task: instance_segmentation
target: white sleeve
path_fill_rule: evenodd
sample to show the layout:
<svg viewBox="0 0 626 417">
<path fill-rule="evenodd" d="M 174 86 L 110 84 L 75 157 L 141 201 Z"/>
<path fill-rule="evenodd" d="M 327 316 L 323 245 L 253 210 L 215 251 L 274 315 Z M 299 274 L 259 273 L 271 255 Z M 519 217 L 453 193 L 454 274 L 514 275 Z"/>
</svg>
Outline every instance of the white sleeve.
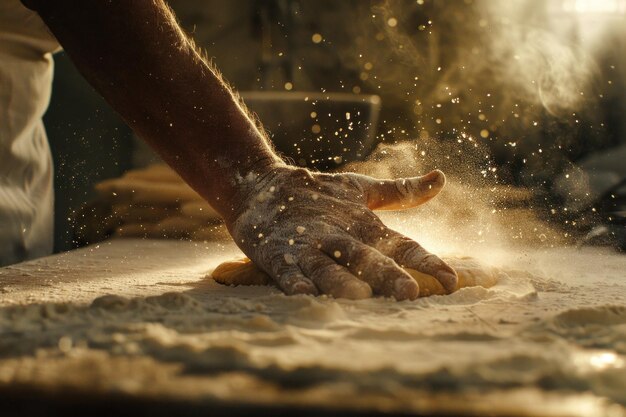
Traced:
<svg viewBox="0 0 626 417">
<path fill-rule="evenodd" d="M 59 45 L 36 13 L 24 7 L 19 0 L 1 0 L 0 5 L 0 266 L 48 254 L 52 251 L 53 177 L 51 156 L 42 120 L 50 99 L 53 68 L 52 52 L 59 50 Z"/>
</svg>

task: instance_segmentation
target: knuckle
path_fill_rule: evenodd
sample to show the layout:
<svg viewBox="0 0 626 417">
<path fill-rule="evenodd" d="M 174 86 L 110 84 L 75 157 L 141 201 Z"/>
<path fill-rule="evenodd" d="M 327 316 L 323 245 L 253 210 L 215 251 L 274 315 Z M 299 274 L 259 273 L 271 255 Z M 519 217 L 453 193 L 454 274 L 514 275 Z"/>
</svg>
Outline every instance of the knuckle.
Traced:
<svg viewBox="0 0 626 417">
<path fill-rule="evenodd" d="M 372 255 L 372 250 L 369 248 L 365 246 L 359 245 L 354 245 L 354 246 L 351 252 L 351 258 L 355 261 L 360 261 L 365 260 Z"/>
<path fill-rule="evenodd" d="M 314 269 L 314 273 L 318 276 L 325 276 L 332 277 L 332 275 L 336 274 L 341 271 L 341 267 L 339 265 L 331 263 L 323 263 L 325 264 L 321 264 L 316 268 Z"/>
<path fill-rule="evenodd" d="M 380 260 L 379 264 L 381 269 L 383 270 L 385 275 L 390 277 L 392 279 L 396 279 L 400 277 L 404 277 L 407 275 L 402 268 L 391 258 L 386 257 Z"/>
<path fill-rule="evenodd" d="M 410 262 L 425 256 L 426 252 L 418 243 L 407 237 L 402 236 L 398 238 L 394 241 L 394 253 L 395 257 L 403 263 L 406 262 Z"/>
<path fill-rule="evenodd" d="M 423 256 L 418 265 L 418 269 L 422 270 L 431 270 L 440 268 L 444 265 L 442 260 L 434 254 L 427 253 Z"/>
<path fill-rule="evenodd" d="M 296 255 L 292 253 L 283 251 L 267 251 L 260 257 L 261 265 L 268 265 L 273 274 L 280 275 L 286 270 L 293 268 L 297 261 Z"/>
<path fill-rule="evenodd" d="M 365 241 L 373 241 L 383 239 L 387 237 L 389 232 L 385 225 L 382 222 L 373 212 L 366 210 L 360 212 L 359 215 L 358 220 L 354 226 L 356 235 Z"/>
<path fill-rule="evenodd" d="M 399 179 L 394 181 L 394 185 L 393 190 L 395 194 L 402 198 L 410 198 L 415 191 L 415 187 L 412 181 L 407 179 Z"/>
<path fill-rule="evenodd" d="M 363 185 L 363 179 L 358 176 L 354 174 L 346 174 L 345 177 L 351 185 L 361 196 L 365 196 L 366 191 Z"/>
<path fill-rule="evenodd" d="M 279 276 L 278 275 L 278 280 L 282 287 L 290 287 L 299 282 L 302 281 L 303 277 L 297 274 L 293 273 L 286 273 Z"/>
<path fill-rule="evenodd" d="M 311 255 L 303 257 L 304 262 L 302 262 L 303 269 L 307 275 L 314 275 L 318 273 L 318 271 L 323 270 L 329 261 L 324 257 L 317 255 Z"/>
</svg>

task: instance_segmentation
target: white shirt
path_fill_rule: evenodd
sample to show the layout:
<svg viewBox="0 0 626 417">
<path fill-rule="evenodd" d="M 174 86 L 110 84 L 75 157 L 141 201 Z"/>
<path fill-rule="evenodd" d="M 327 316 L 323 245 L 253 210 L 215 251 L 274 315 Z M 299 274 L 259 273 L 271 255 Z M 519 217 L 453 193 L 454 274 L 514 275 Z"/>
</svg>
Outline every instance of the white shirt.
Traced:
<svg viewBox="0 0 626 417">
<path fill-rule="evenodd" d="M 59 45 L 37 14 L 24 7 L 19 0 L 0 0 L 0 266 L 49 254 L 52 250 L 53 238 L 53 183 L 52 160 L 42 120 L 50 99 L 53 65 L 51 53 L 59 49 Z"/>
</svg>

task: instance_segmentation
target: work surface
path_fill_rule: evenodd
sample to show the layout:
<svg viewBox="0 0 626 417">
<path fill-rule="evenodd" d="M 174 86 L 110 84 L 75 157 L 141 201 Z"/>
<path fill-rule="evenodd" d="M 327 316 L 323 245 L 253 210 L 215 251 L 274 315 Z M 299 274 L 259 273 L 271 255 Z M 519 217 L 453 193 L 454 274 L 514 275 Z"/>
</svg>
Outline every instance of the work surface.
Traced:
<svg viewBox="0 0 626 417">
<path fill-rule="evenodd" d="M 607 250 L 566 248 L 523 252 L 487 261 L 503 269 L 496 288 L 466 288 L 448 296 L 437 296 L 399 303 L 388 299 L 350 301 L 304 296 L 286 297 L 270 287 L 224 288 L 206 276 L 219 262 L 242 255 L 232 244 L 162 241 L 115 240 L 75 251 L 0 269 L 0 407 L 17 412 L 46 410 L 47 415 L 79 413 L 91 406 L 99 407 L 88 415 L 131 414 L 148 410 L 154 415 L 214 414 L 249 415 L 252 410 L 277 411 L 281 413 L 354 415 L 388 413 L 440 414 L 541 415 L 559 416 L 626 415 L 626 257 Z"/>
</svg>

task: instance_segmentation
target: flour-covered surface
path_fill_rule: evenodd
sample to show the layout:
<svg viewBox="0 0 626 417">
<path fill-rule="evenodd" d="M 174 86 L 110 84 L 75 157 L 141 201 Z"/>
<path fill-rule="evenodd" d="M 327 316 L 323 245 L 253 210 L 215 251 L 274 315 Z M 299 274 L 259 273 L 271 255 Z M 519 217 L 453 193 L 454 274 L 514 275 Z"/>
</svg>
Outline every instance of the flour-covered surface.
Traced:
<svg viewBox="0 0 626 417">
<path fill-rule="evenodd" d="M 167 401 L 306 407 L 373 412 L 386 412 L 552 416 L 626 416 L 626 257 L 607 250 L 583 248 L 485 251 L 470 254 L 501 269 L 499 284 L 492 288 L 467 288 L 450 295 L 400 302 L 388 299 L 349 301 L 303 296 L 286 297 L 271 287 L 223 287 L 206 276 L 219 263 L 242 255 L 232 244 L 162 241 L 114 240 L 77 251 L 0 269 L 0 392 L 20 387 L 70 395 L 77 392 L 101 397 L 122 394 L 132 398 Z"/>
</svg>

